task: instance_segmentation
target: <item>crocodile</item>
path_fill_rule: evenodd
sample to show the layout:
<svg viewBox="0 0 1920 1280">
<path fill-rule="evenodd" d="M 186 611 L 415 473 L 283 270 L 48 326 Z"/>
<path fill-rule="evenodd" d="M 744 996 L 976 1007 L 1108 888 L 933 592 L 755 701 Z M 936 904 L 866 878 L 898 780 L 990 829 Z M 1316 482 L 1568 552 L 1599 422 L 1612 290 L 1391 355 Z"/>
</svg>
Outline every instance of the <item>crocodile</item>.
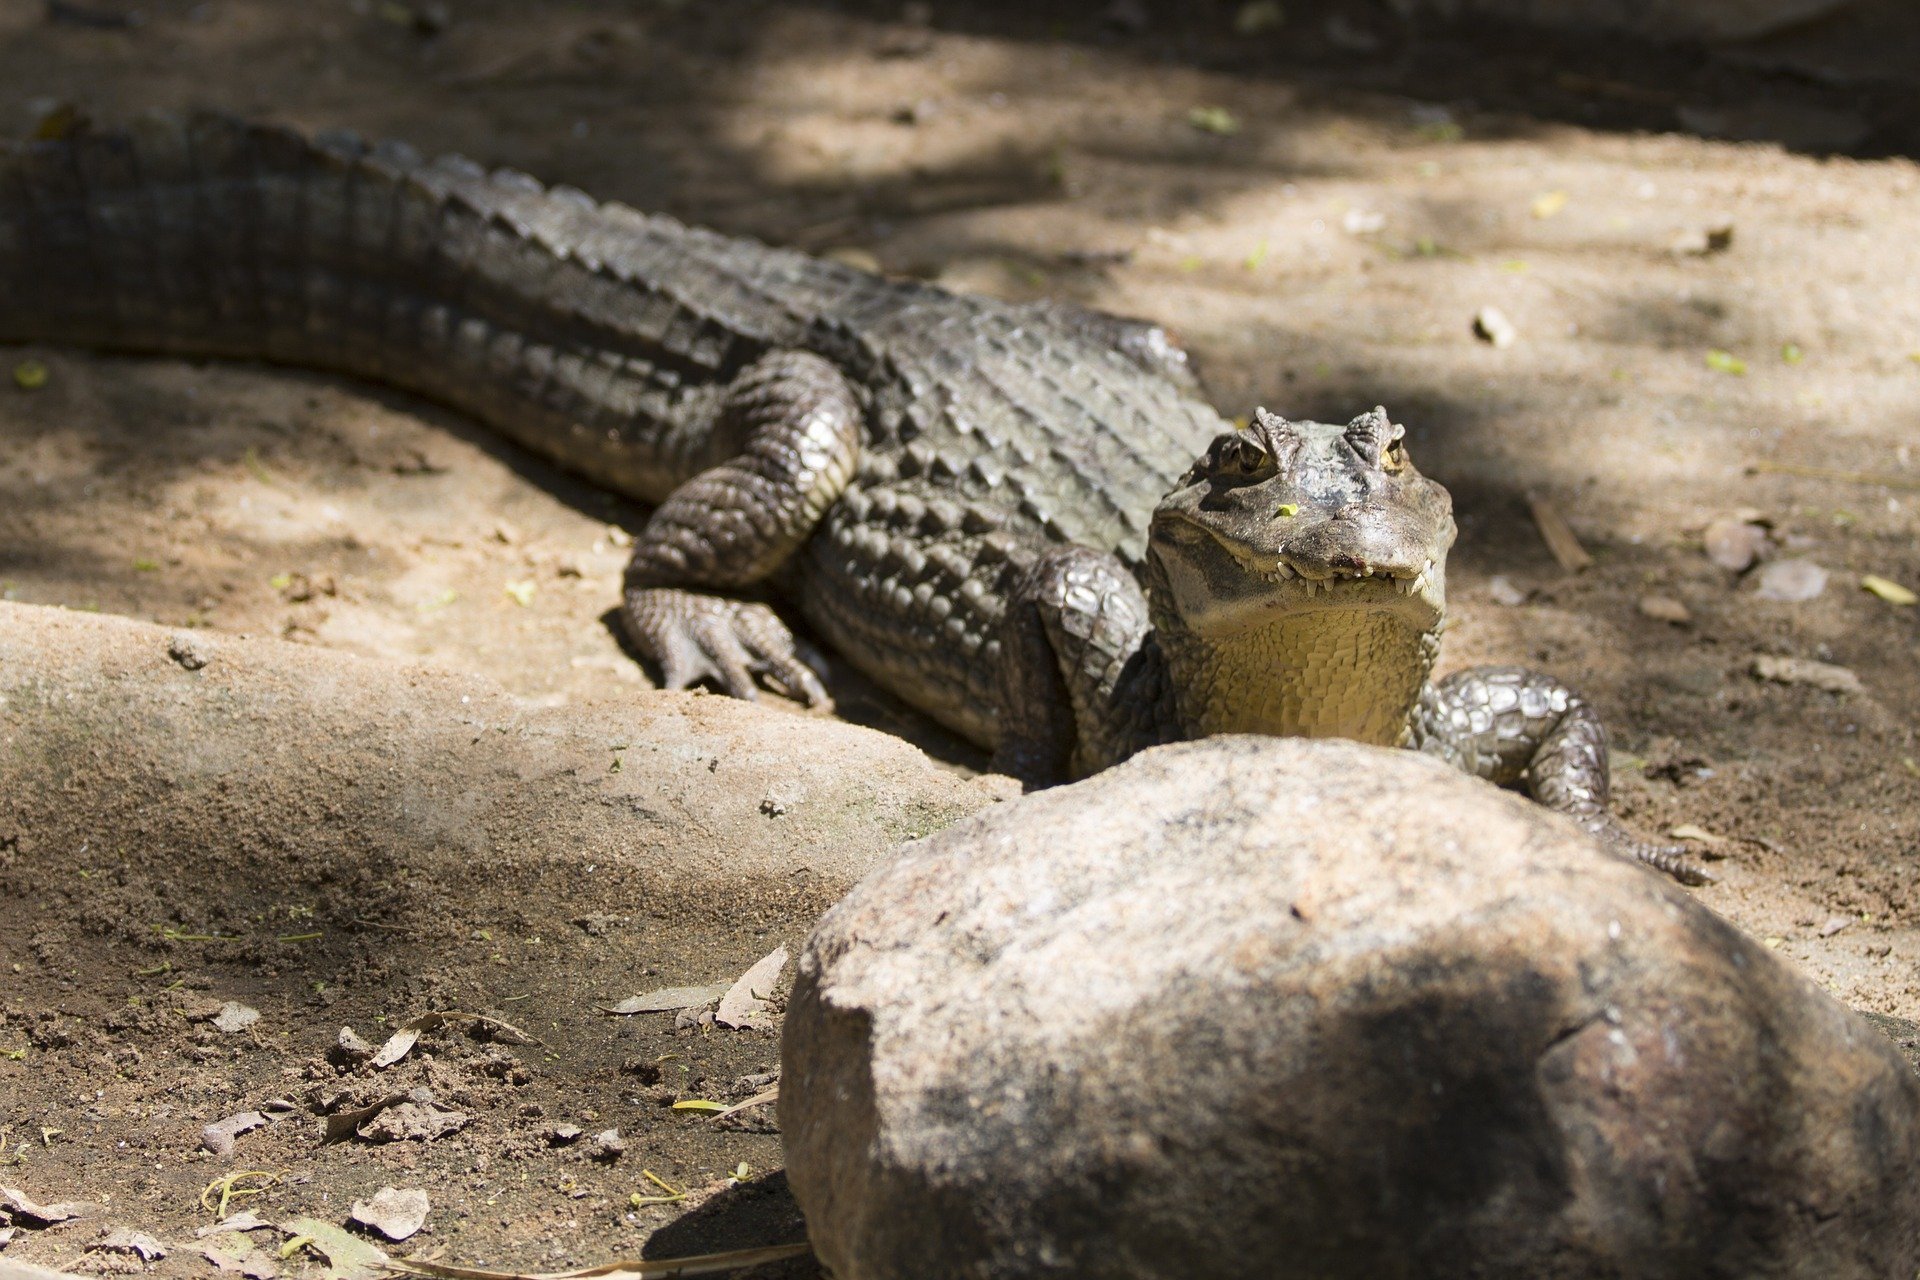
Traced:
<svg viewBox="0 0 1920 1280">
<path fill-rule="evenodd" d="M 1378 407 L 1341 425 L 1291 420 L 1263 410 L 1238 427 L 1203 400 L 1184 354 L 1161 327 L 1060 303 L 1019 305 L 941 290 L 703 229 L 456 157 L 428 159 L 405 145 L 196 114 L 143 116 L 123 128 L 10 146 L 0 156 L 0 341 L 47 341 L 115 351 L 266 360 L 372 379 L 450 405 L 576 474 L 653 506 L 625 574 L 621 614 L 633 645 L 669 688 L 709 682 L 742 699 L 766 685 L 825 710 L 831 699 L 769 599 L 795 609 L 828 644 L 884 688 L 994 753 L 994 765 L 1033 787 L 1091 773 L 1154 744 L 1224 732 L 1333 736 L 1424 750 L 1566 813 L 1613 848 L 1693 883 L 1705 878 L 1677 849 L 1636 838 L 1609 813 L 1607 737 L 1593 706 L 1554 677 L 1519 668 L 1473 668 L 1433 681 L 1454 525 L 1447 491 L 1412 465 L 1403 428 Z"/>
</svg>

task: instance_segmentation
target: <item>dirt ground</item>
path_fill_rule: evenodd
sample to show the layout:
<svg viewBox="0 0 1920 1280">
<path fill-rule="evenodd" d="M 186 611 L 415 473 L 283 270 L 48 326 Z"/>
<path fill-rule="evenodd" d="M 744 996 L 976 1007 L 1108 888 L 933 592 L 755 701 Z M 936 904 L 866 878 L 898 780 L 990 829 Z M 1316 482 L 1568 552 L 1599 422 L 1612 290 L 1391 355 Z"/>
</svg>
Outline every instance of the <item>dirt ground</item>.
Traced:
<svg viewBox="0 0 1920 1280">
<path fill-rule="evenodd" d="M 1417 31 L 1370 7 L 1291 2 L 1265 27 L 1239 4 L 843 6 L 772 4 L 101 0 L 62 7 L 0 0 L 0 120 L 21 131 L 56 101 L 106 117 L 188 104 L 408 139 L 701 222 L 964 288 L 1023 298 L 1058 295 L 1164 321 L 1183 335 L 1218 405 L 1340 420 L 1380 402 L 1408 425 L 1415 460 L 1453 490 L 1460 523 L 1445 666 L 1524 661 L 1561 674 L 1593 697 L 1614 730 L 1619 810 L 1645 832 L 1691 828 L 1720 881 L 1699 894 L 1861 1011 L 1920 1019 L 1920 613 L 1896 588 L 1920 589 L 1920 117 L 1893 43 L 1855 18 L 1715 55 L 1504 31 Z M 568 903 L 467 903 L 461 931 L 430 939 L 359 933 L 359 964 L 195 940 L 218 921 L 130 927 L 80 849 L 26 860 L 0 830 L 0 867 L 19 927 L 0 932 L 0 1183 L 43 1201 L 84 1201 L 177 1247 L 156 1271 L 212 1274 L 191 1243 L 201 1187 L 237 1167 L 281 1176 L 249 1209 L 339 1222 L 348 1203 L 388 1183 L 431 1190 L 431 1234 L 411 1242 L 459 1263 L 542 1269 L 798 1238 L 764 1122 L 716 1129 L 662 1102 L 745 1097 L 778 1057 L 773 1033 L 674 1031 L 672 1014 L 598 1023 L 583 993 L 722 981 L 806 927 L 799 916 L 616 945 L 573 921 L 633 916 L 617 885 L 587 879 Z M 0 382 L 0 596 L 477 672 L 544 706 L 638 696 L 646 682 L 608 625 L 625 544 L 645 516 L 416 400 L 326 376 L 32 348 L 0 351 L 5 368 L 44 361 L 44 386 Z M 569 1028 L 565 1055 L 433 1032 L 431 1062 L 406 1068 L 479 1118 L 439 1141 L 316 1147 L 307 1116 L 243 1136 L 229 1159 L 199 1149 L 203 1124 L 355 1076 L 326 1057 L 343 1022 L 370 1038 L 459 992 Z M 1706 554 L 1704 531 L 1724 516 L 1759 524 L 1767 561 L 1812 560 L 1828 575 L 1812 599 L 1777 601 Z M 140 1269 L 129 1254 L 94 1251 L 100 1220 L 16 1233 L 3 1256 L 80 1269 Z M 833 670 L 848 716 L 899 732 L 963 769 L 980 756 Z M 1756 678 L 1756 657 L 1795 657 L 1851 670 L 1858 692 Z M 1594 562 L 1570 574 L 1543 543 L 1530 498 L 1563 515 Z M 621 1128 L 630 1150 L 611 1164 L 550 1140 L 554 1125 Z M 229 1037 L 194 1019 L 230 997 L 259 1008 L 270 1031 Z M 529 937 L 560 921 L 555 945 L 502 949 L 473 933 L 496 916 Z M 718 1197 L 724 1211 L 689 1214 L 641 1172 Z M 1513 325 L 1509 346 L 1475 337 L 1474 316 L 1492 306 Z M 113 875 L 160 875 L 164 852 L 131 849 Z M 243 885 L 250 867 L 237 845 L 223 872 Z"/>
</svg>

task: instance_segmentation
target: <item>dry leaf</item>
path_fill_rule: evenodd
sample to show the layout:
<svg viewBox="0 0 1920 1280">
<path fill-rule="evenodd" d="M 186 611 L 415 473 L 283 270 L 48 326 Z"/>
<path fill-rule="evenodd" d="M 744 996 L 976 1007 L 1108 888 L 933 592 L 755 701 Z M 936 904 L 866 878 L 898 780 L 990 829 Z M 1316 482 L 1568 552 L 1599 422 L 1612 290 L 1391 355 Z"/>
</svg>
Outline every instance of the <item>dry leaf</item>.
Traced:
<svg viewBox="0 0 1920 1280">
<path fill-rule="evenodd" d="M 720 1024 L 737 1029 L 759 1025 L 757 1019 L 765 1010 L 764 1002 L 772 993 L 788 961 L 788 950 L 782 945 L 756 963 L 732 985 L 722 998 L 714 1019 Z"/>
<path fill-rule="evenodd" d="M 244 1030 L 256 1023 L 260 1017 L 258 1010 L 232 1001 L 224 1002 L 219 1011 L 210 1021 L 214 1027 L 226 1034 L 234 1034 Z"/>
<path fill-rule="evenodd" d="M 217 1223 L 198 1229 L 196 1236 L 203 1238 L 216 1234 L 228 1232 L 246 1232 L 269 1228 L 273 1225 L 261 1219 L 252 1210 L 242 1210 L 229 1216 Z"/>
<path fill-rule="evenodd" d="M 1693 824 L 1683 824 L 1669 829 L 1668 834 L 1669 838 L 1712 845 L 1724 843 L 1725 837 L 1719 836 Z"/>
<path fill-rule="evenodd" d="M 471 1122 L 471 1116 L 466 1113 L 443 1109 L 433 1104 L 419 1101 L 406 1101 L 382 1110 L 376 1117 L 355 1130 L 358 1136 L 373 1142 L 408 1141 L 432 1141 L 458 1131 Z"/>
<path fill-rule="evenodd" d="M 369 1105 L 333 1113 L 324 1118 L 323 1144 L 344 1140 L 357 1134 L 361 1125 L 376 1117 L 383 1111 L 408 1100 L 409 1094 L 403 1092 L 390 1095 Z"/>
<path fill-rule="evenodd" d="M 777 1101 L 779 1094 L 779 1087 L 776 1083 L 773 1087 L 761 1091 L 746 1099 L 713 1114 L 711 1119 L 718 1121 L 741 1111 Z"/>
<path fill-rule="evenodd" d="M 418 1016 L 406 1023 L 389 1037 L 370 1061 L 369 1065 L 377 1070 L 391 1066 L 403 1059 L 412 1049 L 423 1031 L 437 1028 L 445 1021 L 444 1016 L 438 1013 L 427 1013 Z"/>
<path fill-rule="evenodd" d="M 17 1218 L 24 1218 L 43 1225 L 50 1225 L 75 1219 L 87 1215 L 96 1207 L 84 1202 L 66 1202 L 44 1205 L 36 1203 L 16 1188 L 0 1186 L 0 1209 L 5 1209 Z"/>
<path fill-rule="evenodd" d="M 88 1251 L 106 1251 L 132 1253 L 137 1254 L 143 1261 L 150 1262 L 167 1256 L 168 1249 L 151 1235 L 122 1228 L 86 1246 Z"/>
<path fill-rule="evenodd" d="M 1857 921 L 1852 916 L 1833 915 L 1825 922 L 1818 931 L 1818 935 L 1823 938 L 1832 937 L 1850 927 Z"/>
<path fill-rule="evenodd" d="M 257 1111 L 246 1111 L 228 1117 L 205 1127 L 202 1131 L 202 1143 L 208 1151 L 218 1156 L 230 1154 L 234 1150 L 236 1137 L 240 1134 L 268 1123 L 267 1117 Z"/>
<path fill-rule="evenodd" d="M 706 1005 L 726 994 L 731 986 L 723 983 L 709 986 L 667 988 L 629 997 L 612 1006 L 594 1006 L 601 1012 L 613 1015 L 630 1015 L 640 1013 L 674 1011 Z"/>
<path fill-rule="evenodd" d="M 376 1193 L 369 1201 L 355 1201 L 351 1209 L 351 1218 L 395 1241 L 405 1240 L 418 1232 L 424 1224 L 430 1210 L 429 1196 L 424 1190 L 387 1187 Z"/>
<path fill-rule="evenodd" d="M 279 1224 L 279 1229 L 325 1257 L 328 1264 L 326 1275 L 332 1280 L 371 1280 L 392 1268 L 392 1262 L 382 1250 L 336 1225 L 310 1218 L 297 1218 Z"/>
</svg>

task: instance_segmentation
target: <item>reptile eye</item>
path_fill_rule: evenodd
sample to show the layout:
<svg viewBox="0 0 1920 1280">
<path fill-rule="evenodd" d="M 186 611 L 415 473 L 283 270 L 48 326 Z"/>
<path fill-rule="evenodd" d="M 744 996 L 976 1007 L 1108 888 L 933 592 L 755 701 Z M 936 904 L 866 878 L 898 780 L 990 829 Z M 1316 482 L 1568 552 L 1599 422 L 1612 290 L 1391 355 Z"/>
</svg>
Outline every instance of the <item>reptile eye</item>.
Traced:
<svg viewBox="0 0 1920 1280">
<path fill-rule="evenodd" d="M 1252 475 L 1264 468 L 1270 460 L 1270 453 L 1263 445 L 1247 436 L 1236 433 L 1219 437 L 1210 451 L 1209 470 L 1216 475 Z"/>
<path fill-rule="evenodd" d="M 1400 441 L 1396 439 L 1387 448 L 1384 452 L 1381 461 L 1382 468 L 1390 472 L 1396 472 L 1402 470 L 1407 466 L 1409 459 Z"/>
</svg>

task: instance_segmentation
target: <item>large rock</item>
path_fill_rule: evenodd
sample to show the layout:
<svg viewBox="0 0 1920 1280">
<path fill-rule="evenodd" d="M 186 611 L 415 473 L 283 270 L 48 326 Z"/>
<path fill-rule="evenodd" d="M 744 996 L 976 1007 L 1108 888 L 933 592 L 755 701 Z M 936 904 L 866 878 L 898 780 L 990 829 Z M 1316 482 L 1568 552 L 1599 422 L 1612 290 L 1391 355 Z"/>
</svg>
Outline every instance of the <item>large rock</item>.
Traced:
<svg viewBox="0 0 1920 1280">
<path fill-rule="evenodd" d="M 1226 738 L 1156 750 L 1086 782 L 1000 806 L 909 847 L 829 912 L 807 946 L 786 1023 L 780 1116 L 793 1186 L 820 1258 L 839 1280 L 969 1277 L 1665 1277 L 1912 1277 L 1920 1222 L 1920 1083 L 1882 1036 L 1767 951 L 1657 876 L 1606 855 L 1561 819 L 1414 755 L 1336 743 Z"/>
<path fill-rule="evenodd" d="M 1425 10 L 1450 18 L 1473 14 L 1550 26 L 1615 30 L 1663 41 L 1703 40 L 1718 41 L 1754 38 L 1817 18 L 1849 6 L 1853 0 L 1666 0 L 1650 3 L 1646 0 L 1390 0 L 1392 7 L 1404 14 Z"/>
<path fill-rule="evenodd" d="M 460 902 L 518 902 L 535 920 L 564 919 L 610 901 L 691 923 L 802 930 L 903 839 L 928 832 L 995 799 L 993 781 L 961 778 L 895 738 L 850 725 L 717 697 L 649 692 L 556 709 L 531 706 L 481 677 L 373 661 L 313 647 L 202 632 L 176 633 L 126 619 L 0 602 L 0 930 L 32 917 L 34 880 L 70 876 L 64 865 L 119 865 L 116 881 L 158 865 L 166 880 L 152 891 L 185 919 L 249 912 L 286 900 L 317 902 L 323 918 L 368 915 L 370 896 L 401 920 L 437 929 Z M 128 937 L 146 934 L 149 921 L 126 919 Z"/>
</svg>

